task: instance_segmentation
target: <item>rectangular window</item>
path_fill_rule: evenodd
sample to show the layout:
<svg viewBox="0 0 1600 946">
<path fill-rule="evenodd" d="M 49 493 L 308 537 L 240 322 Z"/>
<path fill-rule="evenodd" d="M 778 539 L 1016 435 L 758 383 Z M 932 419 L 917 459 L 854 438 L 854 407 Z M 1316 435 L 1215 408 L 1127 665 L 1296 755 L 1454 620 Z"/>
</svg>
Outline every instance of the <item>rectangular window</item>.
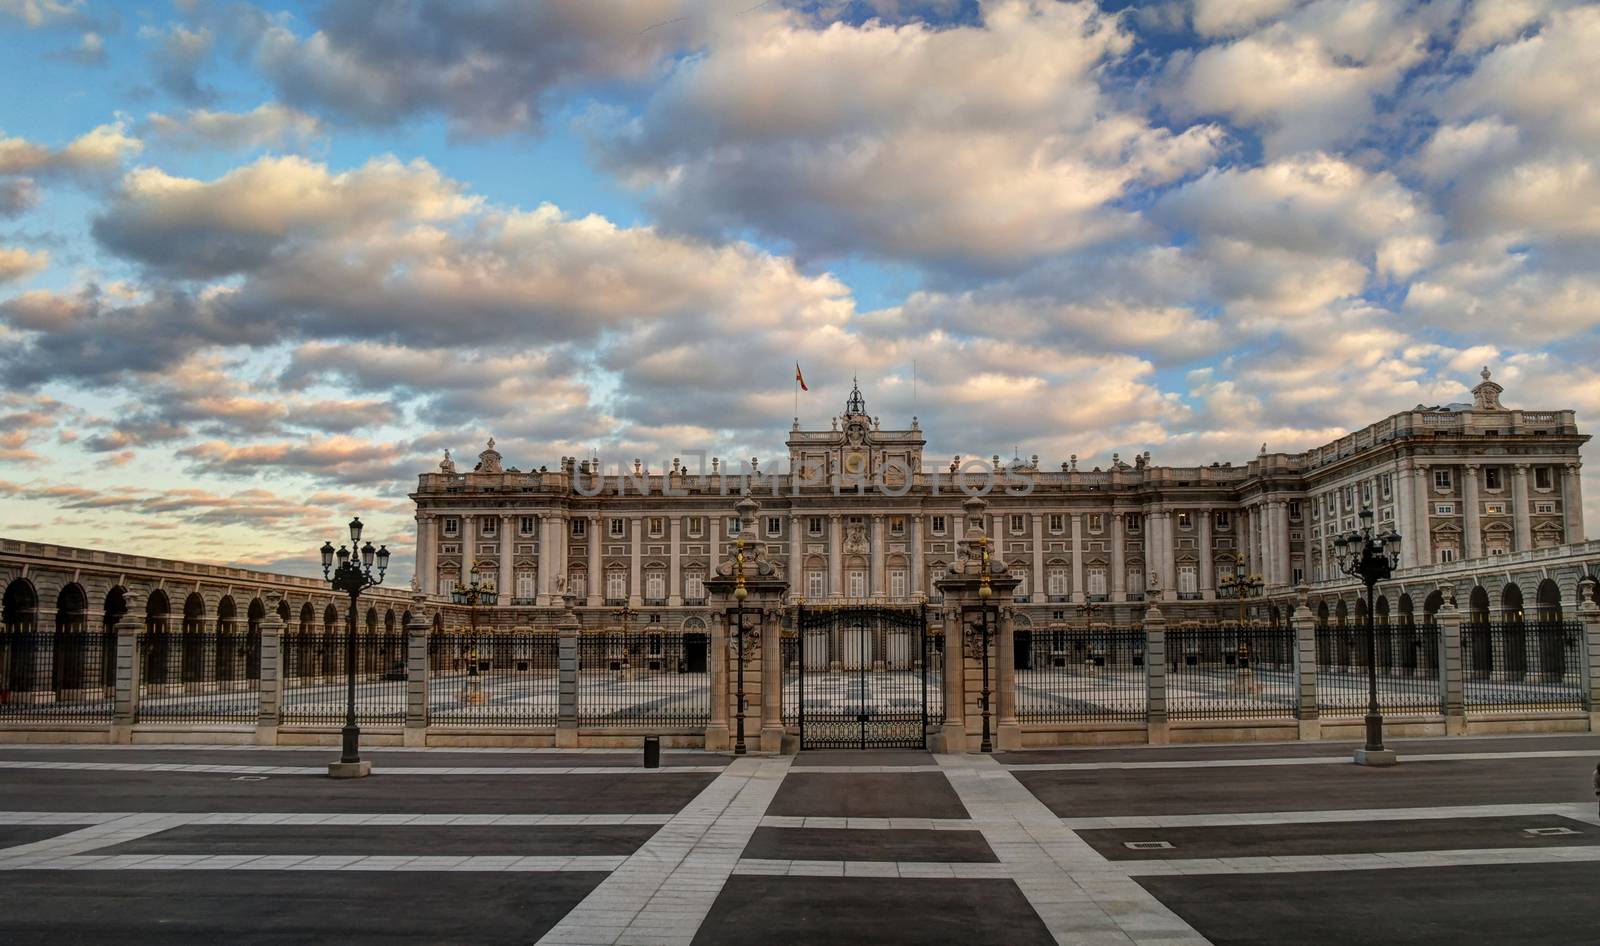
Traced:
<svg viewBox="0 0 1600 946">
<path fill-rule="evenodd" d="M 1223 510 L 1218 510 L 1215 514 L 1215 524 L 1218 529 L 1226 529 L 1230 528 L 1231 516 L 1229 511 Z"/>
<path fill-rule="evenodd" d="M 1179 512 L 1177 515 L 1177 527 L 1181 530 L 1188 531 L 1191 527 L 1191 517 L 1189 512 Z"/>
<path fill-rule="evenodd" d="M 1304 583 L 1304 571 L 1303 567 L 1297 566 L 1292 569 L 1293 583 L 1297 585 Z"/>
<path fill-rule="evenodd" d="M 1145 589 L 1144 575 L 1141 569 L 1134 568 L 1129 570 L 1126 577 L 1127 587 L 1128 594 L 1142 594 Z"/>
<path fill-rule="evenodd" d="M 1068 570 L 1064 568 L 1050 568 L 1047 573 L 1047 594 L 1051 596 L 1065 596 L 1069 594 L 1069 585 Z"/>
<path fill-rule="evenodd" d="M 481 535 L 485 537 L 492 537 L 497 535 L 498 519 L 494 517 L 483 517 L 481 527 Z"/>
<path fill-rule="evenodd" d="M 534 573 L 527 571 L 518 571 L 515 576 L 515 597 L 522 599 L 530 599 L 536 597 Z"/>
<path fill-rule="evenodd" d="M 1456 549 L 1448 547 L 1444 547 L 1437 550 L 1438 559 L 1439 563 L 1449 563 L 1455 561 L 1456 555 Z"/>
<path fill-rule="evenodd" d="M 653 571 L 646 574 L 646 588 L 645 597 L 650 600 L 659 601 L 666 597 L 665 589 L 666 581 L 666 576 L 658 571 Z"/>
<path fill-rule="evenodd" d="M 615 600 L 627 598 L 627 578 L 626 573 L 619 569 L 608 573 L 606 585 L 606 598 Z"/>
<path fill-rule="evenodd" d="M 1454 503 L 1436 503 L 1434 506 L 1434 515 L 1454 515 Z"/>
<path fill-rule="evenodd" d="M 454 518 L 447 518 L 443 520 L 443 534 L 449 536 L 455 536 L 459 534 L 459 520 Z"/>
<path fill-rule="evenodd" d="M 571 519 L 570 534 L 575 537 L 582 537 L 586 535 L 587 520 L 582 518 Z"/>
<path fill-rule="evenodd" d="M 817 516 L 808 517 L 807 533 L 813 537 L 819 537 L 823 535 L 824 531 L 824 521 L 823 517 Z"/>
<path fill-rule="evenodd" d="M 1106 593 L 1106 570 L 1102 567 L 1094 567 L 1087 570 L 1087 590 L 1089 595 L 1103 597 Z"/>
<path fill-rule="evenodd" d="M 726 536 L 730 538 L 735 538 L 739 535 L 740 529 L 740 522 L 738 517 L 728 517 L 725 524 Z"/>
<path fill-rule="evenodd" d="M 1485 513 L 1491 515 L 1504 515 L 1506 512 L 1506 504 L 1502 502 L 1491 502 L 1485 504 Z"/>
<path fill-rule="evenodd" d="M 1354 487 L 1350 486 L 1346 486 L 1343 491 L 1343 498 L 1345 510 L 1353 509 L 1355 505 L 1355 498 Z"/>
<path fill-rule="evenodd" d="M 891 596 L 898 598 L 905 597 L 907 593 L 906 571 L 899 569 L 889 570 L 889 592 Z"/>
<path fill-rule="evenodd" d="M 1011 573 L 1018 579 L 1018 583 L 1013 593 L 1019 599 L 1026 600 L 1030 593 L 1028 589 L 1028 580 L 1029 576 L 1026 569 L 1016 569 Z"/>
<path fill-rule="evenodd" d="M 1535 509 L 1536 514 L 1553 514 L 1555 510 L 1554 502 L 1536 502 Z"/>
<path fill-rule="evenodd" d="M 781 516 L 767 516 L 766 531 L 768 536 L 781 536 L 782 532 L 783 520 Z"/>
<path fill-rule="evenodd" d="M 665 520 L 661 517 L 649 517 L 648 522 L 648 533 L 650 538 L 660 538 L 664 535 L 665 527 Z"/>
<path fill-rule="evenodd" d="M 945 534 L 946 528 L 946 517 L 942 515 L 935 515 L 931 517 L 931 532 L 935 535 L 941 535 Z"/>
<path fill-rule="evenodd" d="M 626 521 L 620 518 L 613 518 L 609 520 L 609 533 L 611 537 L 624 537 L 626 534 Z"/>
<path fill-rule="evenodd" d="M 520 517 L 519 528 L 520 534 L 524 536 L 530 536 L 534 534 L 536 529 L 536 517 L 524 516 Z"/>
<path fill-rule="evenodd" d="M 1297 500 L 1291 500 L 1288 504 L 1288 514 L 1291 519 L 1301 519 L 1301 502 Z"/>
<path fill-rule="evenodd" d="M 1098 534 L 1103 531 L 1103 514 L 1094 513 L 1088 515 L 1088 528 L 1089 532 Z"/>
<path fill-rule="evenodd" d="M 1451 473 L 1449 469 L 1442 468 L 1434 470 L 1434 485 L 1437 490 L 1449 490 L 1452 484 Z"/>
<path fill-rule="evenodd" d="M 686 578 L 685 597 L 692 601 L 705 600 L 704 578 L 700 573 L 690 573 Z"/>
<path fill-rule="evenodd" d="M 1386 500 L 1390 499 L 1392 494 L 1392 485 L 1391 474 L 1385 473 L 1380 478 L 1382 498 Z"/>
<path fill-rule="evenodd" d="M 849 571 L 848 578 L 848 596 L 854 598 L 866 598 L 866 575 L 864 571 L 857 569 Z"/>
<path fill-rule="evenodd" d="M 1018 514 L 1011 514 L 1009 517 L 1009 529 L 1012 534 L 1020 534 L 1024 532 L 1025 528 L 1024 524 L 1025 516 Z"/>
<path fill-rule="evenodd" d="M 1489 466 L 1484 469 L 1485 483 L 1486 488 L 1490 490 L 1500 490 L 1502 487 L 1502 476 L 1501 469 L 1497 466 Z"/>
<path fill-rule="evenodd" d="M 698 538 L 703 537 L 704 529 L 704 520 L 700 517 L 689 517 L 686 521 L 686 532 L 689 537 Z"/>
<path fill-rule="evenodd" d="M 1370 481 L 1363 481 L 1361 484 L 1361 494 L 1363 505 L 1370 504 L 1372 499 L 1372 486 Z"/>
<path fill-rule="evenodd" d="M 1325 505 L 1327 513 L 1332 514 L 1336 513 L 1337 509 L 1336 493 L 1330 491 L 1326 496 L 1326 500 Z"/>
<path fill-rule="evenodd" d="M 1049 532 L 1058 534 L 1064 531 L 1065 519 L 1064 515 L 1057 513 L 1049 515 Z"/>
<path fill-rule="evenodd" d="M 1178 570 L 1178 590 L 1180 594 L 1195 594 L 1198 590 L 1197 572 L 1194 565 L 1179 565 Z"/>
<path fill-rule="evenodd" d="M 1491 546 L 1488 551 L 1491 556 L 1502 556 L 1506 554 L 1506 549 L 1501 546 Z"/>
<path fill-rule="evenodd" d="M 814 599 L 819 599 L 825 596 L 825 573 L 819 570 L 812 570 L 807 573 L 807 597 Z"/>
<path fill-rule="evenodd" d="M 1129 514 L 1125 516 L 1125 523 L 1126 529 L 1129 534 L 1140 534 L 1142 531 L 1142 516 L 1138 514 Z M 1091 531 L 1099 531 L 1096 527 L 1091 526 Z"/>
<path fill-rule="evenodd" d="M 1534 468 L 1535 478 L 1535 488 L 1543 490 L 1551 489 L 1553 484 L 1553 480 L 1551 468 L 1543 466 Z"/>
<path fill-rule="evenodd" d="M 889 521 L 889 531 L 891 535 L 896 537 L 903 536 L 905 532 L 905 518 L 902 516 L 892 516 Z"/>
</svg>

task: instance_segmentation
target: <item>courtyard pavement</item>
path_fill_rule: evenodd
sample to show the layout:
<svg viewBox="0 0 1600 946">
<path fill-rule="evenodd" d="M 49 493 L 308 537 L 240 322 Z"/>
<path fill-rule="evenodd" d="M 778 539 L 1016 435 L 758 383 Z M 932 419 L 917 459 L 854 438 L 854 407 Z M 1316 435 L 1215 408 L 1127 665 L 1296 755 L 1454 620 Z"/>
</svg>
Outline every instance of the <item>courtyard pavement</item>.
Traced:
<svg viewBox="0 0 1600 946">
<path fill-rule="evenodd" d="M 1087 944 L 1583 943 L 1600 941 L 1600 823 L 1590 785 L 1600 735 L 1397 740 L 1403 764 L 1387 770 L 1350 765 L 1350 744 L 1306 743 L 1039 750 L 986 755 L 840 751 L 742 758 L 669 750 L 659 771 L 640 768 L 638 754 L 604 750 L 371 749 L 374 778 L 336 782 L 320 774 L 335 750 L 301 748 L 0 746 L 0 871 L 6 943 L 384 943 L 730 944 L 734 943 Z"/>
</svg>

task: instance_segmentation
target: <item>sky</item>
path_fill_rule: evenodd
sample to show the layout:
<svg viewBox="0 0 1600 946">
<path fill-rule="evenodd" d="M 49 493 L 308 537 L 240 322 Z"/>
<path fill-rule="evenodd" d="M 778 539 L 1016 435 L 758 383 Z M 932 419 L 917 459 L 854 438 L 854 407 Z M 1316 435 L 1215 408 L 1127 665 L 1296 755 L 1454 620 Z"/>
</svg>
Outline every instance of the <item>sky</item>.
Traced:
<svg viewBox="0 0 1600 946">
<path fill-rule="evenodd" d="M 1576 410 L 1583 429 L 1600 413 L 1600 96 L 1600 5 L 1548 0 L 1175 0 L 1132 4 L 1033 0 L 581 0 L 337 0 L 300 4 L 0 0 L 0 318 L 0 536 L 301 572 L 356 513 L 409 576 L 414 541 L 409 492 L 447 448 L 468 467 L 487 438 L 524 471 L 577 454 L 660 468 L 677 455 L 779 458 L 794 414 L 794 363 L 805 371 L 801 425 L 825 429 L 859 374 L 869 409 L 889 428 L 920 418 L 930 458 L 1019 454 L 1088 468 L 1148 449 L 1155 464 L 1211 463 L 1317 446 L 1402 409 L 1462 401 L 1489 365 L 1509 407 Z M 1600 460 L 1585 448 L 1587 519 L 1600 530 Z"/>
</svg>

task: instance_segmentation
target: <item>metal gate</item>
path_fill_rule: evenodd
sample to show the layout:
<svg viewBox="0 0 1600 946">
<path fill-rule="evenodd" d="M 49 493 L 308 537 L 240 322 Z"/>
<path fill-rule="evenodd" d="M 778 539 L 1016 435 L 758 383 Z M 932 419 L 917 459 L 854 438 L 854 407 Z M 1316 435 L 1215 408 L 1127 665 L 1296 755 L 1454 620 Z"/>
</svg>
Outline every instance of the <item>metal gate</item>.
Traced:
<svg viewBox="0 0 1600 946">
<path fill-rule="evenodd" d="M 929 725 L 942 722 L 940 638 L 927 633 L 925 607 L 798 607 L 794 637 L 784 643 L 785 718 L 797 724 L 801 749 L 842 748 L 924 748 Z"/>
</svg>

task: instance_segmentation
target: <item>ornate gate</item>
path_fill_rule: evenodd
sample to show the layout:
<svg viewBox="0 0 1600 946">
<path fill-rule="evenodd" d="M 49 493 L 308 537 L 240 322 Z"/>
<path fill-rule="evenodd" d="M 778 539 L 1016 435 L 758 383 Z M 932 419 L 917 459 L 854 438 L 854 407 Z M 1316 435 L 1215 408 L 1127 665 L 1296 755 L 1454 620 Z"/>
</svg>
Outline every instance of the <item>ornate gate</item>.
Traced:
<svg viewBox="0 0 1600 946">
<path fill-rule="evenodd" d="M 927 633 L 925 607 L 798 607 L 794 636 L 784 642 L 784 720 L 797 725 L 801 749 L 840 748 L 924 748 L 929 725 L 942 722 L 941 637 Z"/>
</svg>

